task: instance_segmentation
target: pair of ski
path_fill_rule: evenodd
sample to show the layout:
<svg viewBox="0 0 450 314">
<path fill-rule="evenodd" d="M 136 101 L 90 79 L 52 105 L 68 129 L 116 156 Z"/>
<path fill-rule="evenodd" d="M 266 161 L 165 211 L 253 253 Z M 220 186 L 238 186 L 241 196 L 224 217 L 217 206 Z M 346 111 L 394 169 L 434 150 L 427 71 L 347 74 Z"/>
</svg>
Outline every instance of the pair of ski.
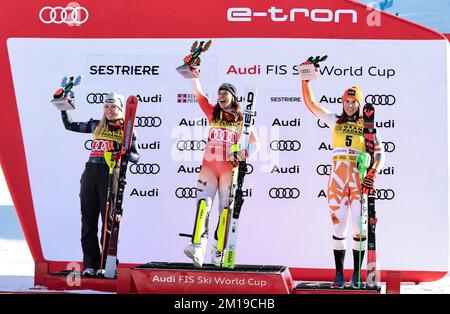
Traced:
<svg viewBox="0 0 450 314">
<path fill-rule="evenodd" d="M 104 156 L 109 168 L 109 173 L 107 195 L 107 199 L 104 224 L 101 263 L 101 272 L 105 278 L 114 278 L 116 275 L 117 260 L 118 242 L 120 223 L 123 211 L 123 199 L 126 180 L 125 182 L 128 163 L 127 158 L 122 158 L 129 149 L 132 143 L 134 123 L 138 102 L 136 96 L 129 96 L 126 103 L 126 109 L 124 119 L 122 141 L 120 151 L 115 154 L 109 151 L 105 151 Z M 110 208 L 112 195 L 112 185 L 115 165 L 118 161 L 120 164 L 117 191 L 116 200 L 114 208 Z"/>
<path fill-rule="evenodd" d="M 360 235 L 363 235 L 367 233 L 367 271 L 366 282 L 368 288 L 376 288 L 378 284 L 376 274 L 376 248 L 375 229 L 377 221 L 375 206 L 375 189 L 368 191 L 362 187 L 361 196 Z M 373 167 L 376 130 L 375 125 L 375 110 L 373 104 L 366 102 L 363 108 L 363 135 L 365 142 L 366 153 L 360 156 L 359 162 L 360 164 L 360 178 L 363 180 L 368 170 Z M 362 237 L 360 236 L 359 259 L 359 265 L 361 265 L 362 253 Z M 361 268 L 360 266 L 358 278 L 358 288 L 362 288 L 361 275 Z"/>
<path fill-rule="evenodd" d="M 233 167 L 228 207 L 223 209 L 220 216 L 217 232 L 218 240 L 217 248 L 221 253 L 221 267 L 232 269 L 235 267 L 236 247 L 239 218 L 242 206 L 244 201 L 242 189 L 245 175 L 247 171 L 247 165 L 246 160 L 242 160 L 237 167 Z M 235 152 L 245 149 L 248 153 L 251 129 L 256 113 L 255 109 L 256 103 L 257 87 L 254 85 L 248 85 L 245 92 L 245 97 L 246 101 L 243 116 L 243 124 L 240 138 L 235 147 Z M 181 233 L 178 235 L 192 238 L 192 243 L 196 244 L 200 244 L 202 234 L 206 231 L 207 214 L 206 202 L 200 199 L 197 209 L 193 235 Z"/>
</svg>

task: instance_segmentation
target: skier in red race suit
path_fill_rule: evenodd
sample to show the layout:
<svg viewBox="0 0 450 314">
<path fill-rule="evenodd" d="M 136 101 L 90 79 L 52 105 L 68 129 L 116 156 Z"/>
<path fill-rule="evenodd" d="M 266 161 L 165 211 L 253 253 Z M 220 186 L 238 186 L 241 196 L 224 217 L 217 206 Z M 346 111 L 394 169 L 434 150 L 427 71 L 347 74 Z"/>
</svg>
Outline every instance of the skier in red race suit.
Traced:
<svg viewBox="0 0 450 314">
<path fill-rule="evenodd" d="M 101 213 L 103 223 L 101 240 L 103 244 L 103 234 L 105 218 L 107 190 L 108 189 L 109 169 L 104 156 L 104 151 L 120 152 L 120 146 L 122 141 L 124 109 L 125 104 L 123 96 L 112 91 L 106 98 L 104 104 L 104 113 L 101 120 L 95 120 L 91 119 L 87 122 L 73 122 L 67 111 L 61 111 L 63 123 L 66 129 L 71 131 L 83 133 L 93 133 L 92 149 L 80 181 L 81 223 L 82 227 L 81 234 L 81 241 L 83 253 L 83 258 L 84 268 L 83 275 L 88 276 L 94 276 L 100 267 L 100 252 L 98 236 L 98 222 L 99 214 Z M 129 161 L 135 163 L 139 161 L 139 155 L 136 136 L 134 133 L 131 147 L 122 158 L 128 158 Z M 119 162 L 114 169 L 111 192 L 111 203 L 109 209 L 114 208 L 116 192 L 117 191 L 119 171 Z M 105 239 L 106 246 L 109 239 Z"/>
<path fill-rule="evenodd" d="M 353 86 L 345 91 L 342 98 L 343 108 L 342 113 L 338 115 L 319 105 L 315 100 L 309 80 L 302 80 L 302 92 L 306 106 L 316 117 L 326 123 L 332 131 L 333 155 L 331 172 L 329 177 L 327 195 L 329 209 L 333 226 L 333 244 L 336 272 L 336 276 L 332 288 L 343 288 L 345 284 L 343 269 L 346 250 L 346 239 L 350 214 L 350 218 L 353 231 L 353 250 L 354 270 L 350 284 L 353 288 L 358 287 L 358 275 L 364 255 L 367 235 L 367 227 L 360 231 L 361 211 L 361 192 L 363 187 L 367 191 L 374 189 L 374 182 L 384 163 L 385 157 L 382 142 L 377 134 L 375 142 L 373 167 L 368 172 L 361 182 L 360 171 L 357 166 L 357 162 L 359 155 L 366 152 L 363 131 L 362 107 L 363 97 L 361 89 L 357 86 Z M 360 249 L 361 243 L 361 258 L 359 257 Z"/>
<path fill-rule="evenodd" d="M 259 148 L 257 136 L 253 128 L 250 135 L 250 142 L 249 151 L 232 151 L 232 146 L 238 142 L 240 137 L 243 123 L 243 116 L 240 105 L 237 101 L 237 95 L 236 88 L 231 84 L 225 83 L 220 86 L 218 92 L 218 102 L 214 105 L 206 96 L 201 86 L 199 79 L 195 77 L 192 81 L 195 96 L 202 110 L 209 122 L 209 135 L 197 184 L 197 210 L 203 201 L 207 212 L 201 236 L 199 243 L 190 242 L 184 249 L 184 253 L 191 259 L 195 267 L 202 267 L 205 255 L 208 236 L 208 218 L 216 193 L 219 195 L 219 216 L 223 209 L 229 206 L 229 199 L 232 171 L 233 167 L 239 166 L 239 162 L 256 152 Z M 217 249 L 217 227 L 216 229 L 211 254 L 211 263 L 220 266 L 222 252 Z"/>
</svg>

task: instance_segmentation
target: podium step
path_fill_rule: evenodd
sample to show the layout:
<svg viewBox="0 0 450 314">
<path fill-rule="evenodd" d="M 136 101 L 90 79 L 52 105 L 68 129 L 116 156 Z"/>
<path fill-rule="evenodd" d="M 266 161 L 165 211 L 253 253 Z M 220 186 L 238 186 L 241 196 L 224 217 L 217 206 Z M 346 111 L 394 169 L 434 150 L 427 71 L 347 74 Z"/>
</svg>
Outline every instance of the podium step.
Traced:
<svg viewBox="0 0 450 314">
<path fill-rule="evenodd" d="M 128 273 L 132 284 L 118 284 L 126 289 L 117 292 L 122 293 L 156 293 L 189 294 L 288 294 L 292 291 L 294 283 L 288 268 L 286 266 L 258 265 L 238 265 L 233 269 L 228 269 L 215 266 L 211 264 L 206 264 L 201 268 L 195 268 L 192 264 L 182 263 L 151 262 L 137 267 L 131 268 Z M 119 272 L 119 280 L 126 280 L 126 276 L 122 276 Z"/>
</svg>

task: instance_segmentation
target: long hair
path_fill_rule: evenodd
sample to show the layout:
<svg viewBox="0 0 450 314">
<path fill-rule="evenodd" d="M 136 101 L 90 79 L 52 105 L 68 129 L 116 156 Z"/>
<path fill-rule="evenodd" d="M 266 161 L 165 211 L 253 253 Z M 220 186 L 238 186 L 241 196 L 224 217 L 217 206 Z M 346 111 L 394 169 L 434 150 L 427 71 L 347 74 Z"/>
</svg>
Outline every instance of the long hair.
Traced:
<svg viewBox="0 0 450 314">
<path fill-rule="evenodd" d="M 99 134 L 103 128 L 108 127 L 109 129 L 108 121 L 105 115 L 103 115 L 100 121 L 97 125 L 94 131 L 94 134 Z M 124 122 L 123 118 L 119 118 L 119 127 L 122 128 L 123 128 L 123 124 Z"/>
<path fill-rule="evenodd" d="M 236 112 L 238 116 L 238 120 L 236 121 L 240 121 L 243 119 L 243 115 L 240 108 L 240 104 L 237 101 L 235 97 L 234 96 L 231 105 L 231 109 L 235 112 Z M 214 107 L 212 115 L 212 121 L 220 121 L 221 119 L 220 120 L 221 115 L 220 114 L 222 110 L 218 102 Z"/>
<path fill-rule="evenodd" d="M 359 104 L 358 111 L 353 115 L 355 116 L 356 114 L 356 118 L 355 121 L 354 121 L 349 118 L 352 118 L 348 116 L 343 108 L 341 115 L 338 116 L 338 120 L 335 122 L 339 124 L 345 123 L 351 121 L 355 122 L 362 118 L 362 112 L 361 107 Z"/>
</svg>

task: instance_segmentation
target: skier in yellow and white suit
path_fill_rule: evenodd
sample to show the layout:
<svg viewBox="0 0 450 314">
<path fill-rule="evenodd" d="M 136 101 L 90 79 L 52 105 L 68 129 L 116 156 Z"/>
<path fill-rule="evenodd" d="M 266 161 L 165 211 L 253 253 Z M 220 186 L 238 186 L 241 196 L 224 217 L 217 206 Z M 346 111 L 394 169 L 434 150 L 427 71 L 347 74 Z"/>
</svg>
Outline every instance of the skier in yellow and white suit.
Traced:
<svg viewBox="0 0 450 314">
<path fill-rule="evenodd" d="M 346 239 L 349 220 L 351 221 L 353 232 L 353 246 L 354 270 L 351 282 L 351 286 L 358 286 L 358 273 L 364 256 L 367 234 L 367 228 L 361 229 L 360 224 L 361 218 L 361 189 L 374 190 L 374 182 L 383 165 L 385 157 L 381 139 L 376 135 L 374 153 L 374 164 L 361 182 L 359 170 L 357 166 L 357 160 L 360 154 L 366 152 L 363 131 L 362 107 L 363 95 L 361 89 L 357 86 L 353 86 L 345 91 L 342 98 L 343 110 L 340 115 L 335 114 L 317 103 L 314 98 L 309 80 L 302 80 L 302 91 L 306 106 L 316 117 L 328 124 L 332 132 L 333 155 L 331 172 L 328 183 L 327 195 L 329 208 L 333 225 L 333 246 L 336 270 L 336 275 L 332 288 L 343 288 L 345 283 L 343 268 L 346 249 Z M 362 240 L 362 259 L 359 258 L 360 242 Z"/>
</svg>

